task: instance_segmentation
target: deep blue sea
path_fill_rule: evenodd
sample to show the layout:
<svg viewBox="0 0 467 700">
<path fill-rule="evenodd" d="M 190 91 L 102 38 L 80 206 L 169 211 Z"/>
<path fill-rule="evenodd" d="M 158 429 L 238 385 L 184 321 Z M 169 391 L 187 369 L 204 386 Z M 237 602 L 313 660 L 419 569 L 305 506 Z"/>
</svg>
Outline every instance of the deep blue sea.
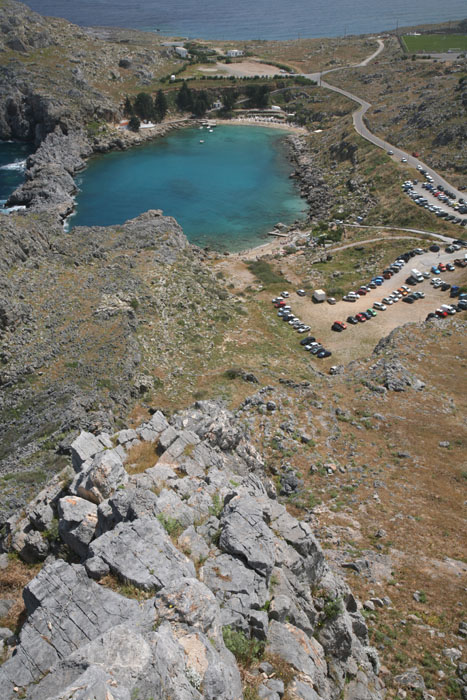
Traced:
<svg viewBox="0 0 467 700">
<path fill-rule="evenodd" d="M 210 133 L 205 129 L 192 128 L 178 131 L 145 145 L 123 152 L 114 152 L 90 159 L 87 169 L 76 178 L 79 189 L 76 214 L 70 218 L 69 225 L 117 225 L 149 209 L 162 209 L 164 213 L 175 217 L 192 243 L 220 250 L 236 251 L 264 243 L 268 232 L 276 222 L 291 223 L 306 212 L 306 202 L 300 198 L 293 180 L 288 177 L 293 169 L 287 157 L 284 131 L 248 126 L 218 126 Z"/>
<path fill-rule="evenodd" d="M 8 197 L 22 182 L 24 178 L 26 159 L 34 150 L 31 145 L 17 142 L 0 141 L 0 206 L 2 208 Z"/>
<path fill-rule="evenodd" d="M 81 0 L 74 2 L 67 0 L 26 0 L 26 4 L 41 14 L 63 17 L 77 24 L 87 26 L 117 26 L 156 31 L 169 35 L 215 39 L 295 39 L 299 37 L 319 37 L 378 32 L 403 26 L 460 19 L 467 15 L 466 0 L 390 0 L 333 0 L 326 2 L 322 0 L 245 0 L 172 0 L 168 2 L 161 0 Z"/>
</svg>

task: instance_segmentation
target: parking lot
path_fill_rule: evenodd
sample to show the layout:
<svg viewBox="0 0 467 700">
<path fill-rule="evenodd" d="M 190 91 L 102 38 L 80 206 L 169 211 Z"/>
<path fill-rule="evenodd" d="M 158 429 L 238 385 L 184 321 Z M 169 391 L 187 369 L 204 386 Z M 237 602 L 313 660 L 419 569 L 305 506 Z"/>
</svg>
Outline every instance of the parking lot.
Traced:
<svg viewBox="0 0 467 700">
<path fill-rule="evenodd" d="M 464 258 L 465 248 L 456 253 L 446 253 L 442 248 L 438 253 L 426 252 L 410 259 L 398 272 L 355 302 L 340 301 L 333 305 L 326 303 L 313 303 L 309 295 L 302 297 L 296 294 L 296 290 L 289 289 L 290 295 L 287 301 L 294 315 L 300 318 L 302 322 L 310 326 L 310 331 L 306 334 L 300 335 L 290 326 L 290 339 L 300 353 L 304 351 L 300 344 L 300 340 L 307 335 L 312 335 L 328 349 L 332 351 L 332 356 L 319 361 L 310 355 L 310 360 L 321 366 L 327 367 L 332 364 L 348 361 L 369 354 L 380 339 L 388 334 L 395 328 L 409 322 L 421 322 L 425 320 L 428 313 L 436 310 L 442 304 L 454 303 L 457 299 L 450 299 L 449 292 L 434 288 L 430 281 L 434 275 L 430 273 L 430 278 L 409 288 L 413 291 L 423 292 L 426 296 L 409 305 L 401 300 L 388 307 L 385 311 L 378 311 L 375 317 L 357 325 L 347 323 L 347 317 L 372 308 L 375 301 L 379 301 L 404 284 L 412 269 L 416 268 L 422 272 L 429 271 L 434 264 L 451 262 L 456 258 Z M 456 284 L 460 286 L 467 283 L 467 268 L 456 267 L 454 271 L 447 271 L 438 276 L 451 285 Z M 339 333 L 332 331 L 331 326 L 336 321 L 342 321 L 348 325 L 346 329 Z M 271 311 L 276 314 L 277 310 L 273 307 Z M 278 324 L 283 322 L 277 317 Z M 362 279 L 362 284 L 369 281 Z"/>
</svg>

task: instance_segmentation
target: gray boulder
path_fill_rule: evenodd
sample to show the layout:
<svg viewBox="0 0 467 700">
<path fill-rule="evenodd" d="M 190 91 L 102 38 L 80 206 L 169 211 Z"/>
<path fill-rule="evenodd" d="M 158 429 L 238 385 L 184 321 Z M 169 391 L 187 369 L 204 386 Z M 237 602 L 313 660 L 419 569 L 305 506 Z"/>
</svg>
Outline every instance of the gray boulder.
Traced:
<svg viewBox="0 0 467 700">
<path fill-rule="evenodd" d="M 76 565 L 71 566 L 60 559 L 53 563 L 45 566 L 23 591 L 28 618 L 20 633 L 20 641 L 15 654 L 0 667 L 0 686 L 5 692 L 4 698 L 16 696 L 12 689 L 16 686 L 25 687 L 41 678 L 61 659 L 74 652 L 76 648 L 101 634 L 111 627 L 133 617 L 139 608 L 138 602 L 123 597 L 89 580 L 83 567 Z"/>
<path fill-rule="evenodd" d="M 190 526 L 179 535 L 177 542 L 180 548 L 195 562 L 201 562 L 208 558 L 209 553 L 209 549 L 204 540 L 196 531 L 194 527 Z"/>
<path fill-rule="evenodd" d="M 265 577 L 269 577 L 274 566 L 275 557 L 274 546 L 274 535 L 264 521 L 263 508 L 256 498 L 248 497 L 236 497 L 230 501 L 224 509 L 221 522 L 222 530 L 219 541 L 220 548 L 227 552 L 242 559 L 249 566 Z"/>
<path fill-rule="evenodd" d="M 175 581 L 196 576 L 193 563 L 173 545 L 163 527 L 157 520 L 143 518 L 132 522 L 124 522 L 117 524 L 113 530 L 105 533 L 91 543 L 89 550 L 89 558 L 96 557 L 106 563 L 112 572 L 122 580 L 145 590 L 153 590 L 157 591 Z"/>
<path fill-rule="evenodd" d="M 207 560 L 200 571 L 200 578 L 215 595 L 221 607 L 222 625 L 235 625 L 245 630 L 249 630 L 249 615 L 252 610 L 260 610 L 268 598 L 268 589 L 265 577 L 254 570 L 249 568 L 240 560 L 235 558 L 228 554 L 221 554 Z"/>
<path fill-rule="evenodd" d="M 329 696 L 329 683 L 327 677 L 327 665 L 323 648 L 315 638 L 309 637 L 302 631 L 288 623 L 284 624 L 272 620 L 269 629 L 266 653 L 276 655 L 292 666 L 300 675 L 301 679 L 308 681 L 324 698 Z"/>
<path fill-rule="evenodd" d="M 107 450 L 97 454 L 87 468 L 78 474 L 70 487 L 71 492 L 86 499 L 98 504 L 112 495 L 119 486 L 125 485 L 128 481 L 128 475 L 123 466 L 121 458 L 116 450 Z"/>
<path fill-rule="evenodd" d="M 104 447 L 99 439 L 91 433 L 84 431 L 82 431 L 78 437 L 72 442 L 71 447 L 72 463 L 75 470 L 78 471 L 85 462 L 93 458 L 96 454 L 104 449 Z"/>
<path fill-rule="evenodd" d="M 67 496 L 59 500 L 58 504 L 59 524 L 59 533 L 63 541 L 75 552 L 81 557 L 85 557 L 87 552 L 88 545 L 94 537 L 97 525 L 97 506 L 88 501 L 75 496 Z"/>
</svg>

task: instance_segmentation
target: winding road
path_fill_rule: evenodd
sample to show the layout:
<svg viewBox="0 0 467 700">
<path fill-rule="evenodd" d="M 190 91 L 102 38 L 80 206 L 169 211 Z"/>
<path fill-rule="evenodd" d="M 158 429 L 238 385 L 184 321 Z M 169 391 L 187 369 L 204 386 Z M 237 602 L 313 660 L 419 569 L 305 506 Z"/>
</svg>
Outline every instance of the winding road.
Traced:
<svg viewBox="0 0 467 700">
<path fill-rule="evenodd" d="M 462 197 L 463 193 L 456 188 L 438 173 L 425 163 L 418 158 L 413 156 L 372 133 L 365 124 L 364 119 L 366 112 L 373 106 L 368 102 L 350 92 L 335 86 L 323 80 L 321 76 L 346 68 L 364 67 L 377 57 L 384 49 L 384 43 L 381 39 L 377 39 L 378 47 L 376 51 L 361 62 L 344 67 L 344 66 L 316 73 L 304 74 L 304 77 L 308 78 L 316 82 L 321 86 L 338 93 L 359 104 L 359 107 L 353 113 L 353 122 L 356 132 L 365 139 L 375 145 L 384 150 L 393 152 L 392 159 L 399 163 L 403 157 L 407 159 L 407 165 L 411 166 L 415 168 L 419 165 L 428 173 L 433 177 L 437 184 L 441 184 L 444 188 L 453 192 L 457 198 Z"/>
</svg>

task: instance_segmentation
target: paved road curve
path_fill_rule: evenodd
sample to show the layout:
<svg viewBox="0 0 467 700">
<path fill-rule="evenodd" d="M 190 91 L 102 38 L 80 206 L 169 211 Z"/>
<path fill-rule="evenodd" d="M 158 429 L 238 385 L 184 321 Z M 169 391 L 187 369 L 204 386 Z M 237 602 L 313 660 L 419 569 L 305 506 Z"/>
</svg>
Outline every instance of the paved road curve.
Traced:
<svg viewBox="0 0 467 700">
<path fill-rule="evenodd" d="M 408 165 L 416 168 L 417 165 L 421 165 L 423 169 L 432 176 L 436 184 L 440 184 L 445 188 L 453 192 L 458 198 L 463 196 L 463 193 L 456 188 L 450 183 L 424 162 L 375 135 L 368 129 L 364 122 L 364 116 L 367 111 L 371 107 L 370 103 L 355 95 L 345 90 L 332 85 L 322 79 L 322 76 L 337 70 L 342 70 L 342 67 L 318 73 L 306 74 L 305 77 L 315 81 L 323 87 L 339 93 L 359 104 L 358 108 L 353 114 L 353 121 L 354 127 L 358 134 L 370 142 L 386 151 L 393 150 L 393 160 L 400 162 L 402 158 L 406 158 Z M 348 67 L 359 67 L 368 65 L 375 57 L 379 55 L 384 48 L 383 40 L 377 39 L 378 43 L 378 48 L 374 53 L 358 64 L 354 64 Z"/>
</svg>

